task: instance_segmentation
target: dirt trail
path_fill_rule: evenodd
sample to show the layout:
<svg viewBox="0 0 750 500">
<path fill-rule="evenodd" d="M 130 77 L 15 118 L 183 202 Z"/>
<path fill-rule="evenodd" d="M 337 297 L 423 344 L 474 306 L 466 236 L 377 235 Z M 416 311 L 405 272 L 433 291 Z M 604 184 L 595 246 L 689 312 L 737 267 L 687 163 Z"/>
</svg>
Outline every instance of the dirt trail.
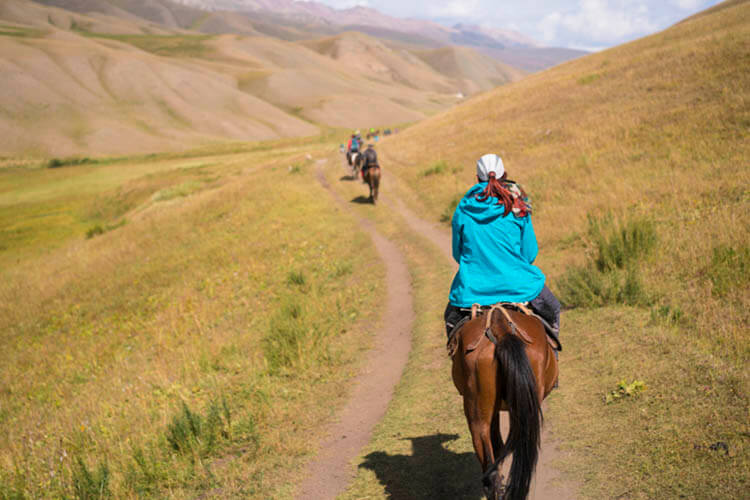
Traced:
<svg viewBox="0 0 750 500">
<path fill-rule="evenodd" d="M 386 268 L 387 296 L 383 318 L 399 318 L 399 322 L 388 322 L 376 335 L 376 346 L 370 351 L 364 371 L 354 380 L 354 388 L 348 403 L 326 433 L 329 437 L 322 443 L 320 451 L 308 468 L 306 477 L 302 484 L 297 499 L 332 499 L 342 492 L 354 476 L 355 471 L 350 462 L 370 440 L 373 428 L 384 415 L 396 384 L 400 378 L 409 356 L 414 315 L 409 272 L 404 257 L 395 245 L 378 233 L 367 219 L 358 219 L 362 229 L 370 235 Z M 322 172 L 321 167 L 325 160 L 319 160 L 317 176 L 319 181 L 331 194 L 342 209 L 349 210 L 348 206 L 329 185 Z"/>
</svg>

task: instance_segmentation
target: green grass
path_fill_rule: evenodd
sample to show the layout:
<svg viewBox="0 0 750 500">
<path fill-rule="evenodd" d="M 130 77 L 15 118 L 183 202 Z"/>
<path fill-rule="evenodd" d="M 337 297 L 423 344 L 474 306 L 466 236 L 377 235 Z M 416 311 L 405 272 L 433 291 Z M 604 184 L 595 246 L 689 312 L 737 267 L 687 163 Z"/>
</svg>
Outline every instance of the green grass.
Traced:
<svg viewBox="0 0 750 500">
<path fill-rule="evenodd" d="M 58 168 L 66 166 L 83 165 L 93 163 L 96 161 L 87 157 L 69 157 L 67 158 L 54 158 L 50 159 L 47 163 L 47 168 Z"/>
<path fill-rule="evenodd" d="M 62 169 L 10 169 L 0 179 L 0 206 L 37 236 L 14 242 L 0 256 L 14 265 L 2 268 L 0 326 L 4 348 L 0 357 L 0 488 L 5 498 L 122 497 L 158 498 L 191 496 L 220 489 L 230 496 L 281 497 L 298 475 L 297 471 L 319 437 L 320 425 L 344 399 L 338 385 L 355 371 L 357 354 L 370 343 L 355 324 L 362 317 L 371 321 L 382 290 L 382 277 L 369 239 L 357 231 L 352 220 L 332 209 L 332 203 L 304 168 L 296 175 L 287 175 L 288 164 L 304 164 L 306 152 L 316 152 L 315 146 L 297 144 L 282 152 L 266 147 L 236 154 L 221 150 L 209 161 L 182 155 L 72 166 Z M 172 198 L 167 205 L 153 200 L 163 189 L 208 179 L 212 188 Z M 18 211 L 24 205 L 47 209 L 62 202 L 71 212 L 68 219 L 42 223 L 30 212 Z M 128 224 L 86 241 L 83 235 L 90 220 L 98 220 L 103 230 L 127 213 Z M 46 243 L 55 230 L 62 236 L 56 246 Z M 299 215 L 304 214 L 304 229 L 300 232 Z M 46 464 L 55 464 L 53 476 Z"/>
<path fill-rule="evenodd" d="M 159 56 L 185 58 L 206 58 L 211 56 L 212 50 L 205 42 L 212 39 L 213 35 L 118 35 L 95 33 L 82 29 L 77 29 L 76 31 L 88 37 L 113 40 L 132 45 L 142 50 Z"/>
<path fill-rule="evenodd" d="M 448 172 L 449 168 L 446 162 L 440 161 L 435 163 L 430 167 L 419 173 L 423 177 L 428 177 L 433 175 L 437 175 Z"/>
<path fill-rule="evenodd" d="M 612 304 L 649 305 L 651 298 L 644 288 L 642 270 L 649 262 L 648 258 L 657 243 L 656 230 L 652 221 L 644 218 L 638 219 L 616 220 L 611 213 L 600 218 L 589 216 L 587 233 L 590 247 L 587 261 L 581 266 L 570 266 L 558 281 L 561 302 L 567 307 L 599 307 Z"/>
<path fill-rule="evenodd" d="M 732 292 L 740 290 L 744 287 L 746 289 L 750 283 L 750 247 L 747 245 L 742 245 L 737 248 L 723 244 L 714 247 L 710 263 L 706 270 L 706 275 L 712 286 L 712 294 L 718 297 L 730 296 Z"/>
<path fill-rule="evenodd" d="M 588 85 L 598 80 L 601 76 L 602 75 L 598 74 L 594 73 L 594 74 L 587 75 L 582 77 L 577 80 L 578 85 Z"/>
<path fill-rule="evenodd" d="M 19 27 L 10 25 L 0 24 L 0 36 L 5 36 L 23 38 L 36 38 L 42 36 L 46 31 L 31 28 L 23 27 Z"/>
</svg>

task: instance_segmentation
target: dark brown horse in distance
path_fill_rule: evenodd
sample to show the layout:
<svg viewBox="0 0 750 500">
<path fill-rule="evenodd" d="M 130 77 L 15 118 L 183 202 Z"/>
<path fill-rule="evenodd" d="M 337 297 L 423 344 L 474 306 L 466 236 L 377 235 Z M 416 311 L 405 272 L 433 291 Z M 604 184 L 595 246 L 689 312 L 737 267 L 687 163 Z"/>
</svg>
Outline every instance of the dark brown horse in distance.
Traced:
<svg viewBox="0 0 750 500">
<path fill-rule="evenodd" d="M 379 165 L 373 165 L 366 169 L 366 170 L 363 174 L 363 179 L 368 185 L 370 190 L 370 194 L 369 199 L 374 204 L 377 202 L 381 175 L 381 171 Z"/>
<path fill-rule="evenodd" d="M 551 391 L 558 375 L 557 360 L 542 323 L 535 317 L 513 307 L 494 305 L 483 314 L 474 306 L 471 319 L 458 329 L 448 341 L 448 350 L 453 360 L 452 373 L 454 384 L 464 399 L 464 409 L 476 454 L 484 472 L 483 484 L 487 497 L 492 500 L 521 500 L 527 497 L 538 456 L 543 418 L 541 406 L 543 400 Z M 509 412 L 510 425 L 507 441 L 503 442 L 500 426 L 500 410 Z M 501 471 L 503 461 L 512 453 L 509 483 L 504 486 Z"/>
</svg>

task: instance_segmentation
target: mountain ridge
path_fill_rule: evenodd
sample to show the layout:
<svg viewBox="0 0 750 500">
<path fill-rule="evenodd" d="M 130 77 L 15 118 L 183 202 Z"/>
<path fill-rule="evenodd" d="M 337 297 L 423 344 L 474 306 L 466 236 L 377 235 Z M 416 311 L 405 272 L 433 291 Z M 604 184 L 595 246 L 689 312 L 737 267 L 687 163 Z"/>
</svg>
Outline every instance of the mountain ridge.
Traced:
<svg viewBox="0 0 750 500">
<path fill-rule="evenodd" d="M 12 76 L 5 80 L 0 104 L 7 112 L 0 116 L 0 129 L 8 132 L 0 138 L 0 154 L 31 154 L 33 156 L 121 154 L 179 149 L 218 140 L 266 140 L 320 134 L 321 127 L 346 127 L 346 129 L 412 122 L 442 110 L 461 100 L 458 96 L 471 95 L 523 77 L 523 72 L 505 66 L 470 49 L 459 49 L 469 63 L 450 67 L 430 64 L 428 51 L 453 49 L 421 49 L 419 53 L 410 45 L 349 32 L 289 42 L 310 34 L 301 25 L 296 33 L 285 31 L 275 38 L 260 30 L 274 30 L 272 21 L 265 25 L 226 10 L 210 15 L 165 0 L 133 0 L 125 4 L 95 0 L 45 0 L 40 2 L 7 0 L 0 4 L 0 21 L 13 29 L 0 30 L 0 70 Z M 83 13 L 46 5 L 71 5 Z M 296 30 L 294 26 L 278 27 L 280 30 Z"/>
</svg>

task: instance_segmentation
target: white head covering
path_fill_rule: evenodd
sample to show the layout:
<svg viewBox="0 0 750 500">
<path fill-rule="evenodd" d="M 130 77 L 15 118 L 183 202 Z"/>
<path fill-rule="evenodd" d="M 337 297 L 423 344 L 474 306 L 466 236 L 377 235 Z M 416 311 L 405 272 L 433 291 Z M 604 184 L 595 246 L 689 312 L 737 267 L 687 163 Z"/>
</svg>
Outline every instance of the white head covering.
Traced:
<svg viewBox="0 0 750 500">
<path fill-rule="evenodd" d="M 500 179 L 503 175 L 505 171 L 502 159 L 497 154 L 484 154 L 477 162 L 477 175 L 480 181 L 484 182 L 488 181 L 490 172 L 495 172 L 496 179 Z"/>
</svg>

